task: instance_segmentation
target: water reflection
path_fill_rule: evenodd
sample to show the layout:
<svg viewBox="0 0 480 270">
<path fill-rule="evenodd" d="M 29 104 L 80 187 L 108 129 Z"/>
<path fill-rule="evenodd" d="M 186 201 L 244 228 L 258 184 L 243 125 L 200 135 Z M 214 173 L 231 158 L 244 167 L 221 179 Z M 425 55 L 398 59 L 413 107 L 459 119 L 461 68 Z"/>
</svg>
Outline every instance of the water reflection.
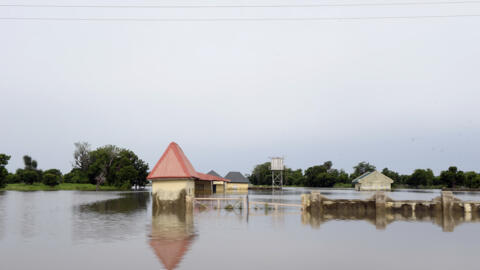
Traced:
<svg viewBox="0 0 480 270">
<path fill-rule="evenodd" d="M 99 240 L 106 241 L 120 240 L 124 239 L 133 233 L 144 229 L 136 220 L 142 220 L 147 211 L 148 206 L 150 202 L 150 192 L 131 192 L 120 194 L 120 198 L 112 199 L 79 205 L 74 208 L 73 223 L 73 240 L 78 241 L 92 240 L 99 241 Z"/>
<path fill-rule="evenodd" d="M 37 234 L 35 221 L 36 215 L 36 201 L 42 194 L 35 192 L 21 192 L 21 203 L 18 207 L 18 211 L 22 213 L 21 220 L 21 234 L 24 239 L 28 239 L 32 238 Z"/>
<path fill-rule="evenodd" d="M 438 211 L 431 209 L 418 207 L 413 211 L 411 207 L 405 206 L 400 209 L 391 211 L 382 211 L 376 210 L 374 205 L 370 206 L 366 203 L 365 207 L 338 207 L 331 209 L 325 209 L 322 211 L 302 211 L 301 220 L 303 224 L 309 225 L 314 228 L 320 228 L 322 224 L 331 221 L 336 221 L 341 220 L 346 221 L 361 220 L 366 221 L 380 230 L 384 230 L 390 224 L 396 221 L 419 222 L 429 222 L 441 227 L 444 232 L 453 232 L 456 227 L 464 223 L 471 222 L 480 222 L 480 213 L 476 212 L 468 212 L 454 210 L 448 211 Z"/>
<path fill-rule="evenodd" d="M 130 193 L 122 193 L 120 198 L 94 202 L 89 204 L 80 205 L 77 209 L 81 212 L 91 213 L 106 214 L 133 214 L 139 211 L 145 211 L 150 200 L 150 192 L 132 192 Z"/>
<path fill-rule="evenodd" d="M 165 209 L 155 204 L 157 203 L 154 199 L 152 209 L 152 222 L 150 239 L 149 243 L 154 253 L 167 270 L 173 269 L 177 268 L 196 238 L 193 219 L 193 212 L 184 208 L 174 209 Z"/>
<path fill-rule="evenodd" d="M 6 210 L 5 203 L 4 203 L 6 195 L 6 192 L 4 191 L 0 191 L 0 240 L 2 240 L 4 234 L 5 228 Z"/>
</svg>

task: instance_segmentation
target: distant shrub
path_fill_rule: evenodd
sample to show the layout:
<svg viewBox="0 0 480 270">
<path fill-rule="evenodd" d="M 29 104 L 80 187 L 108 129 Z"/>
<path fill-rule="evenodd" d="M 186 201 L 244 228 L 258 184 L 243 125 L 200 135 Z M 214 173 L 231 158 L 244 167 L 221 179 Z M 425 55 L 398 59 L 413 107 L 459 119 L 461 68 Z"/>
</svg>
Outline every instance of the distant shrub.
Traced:
<svg viewBox="0 0 480 270">
<path fill-rule="evenodd" d="M 56 169 L 50 169 L 43 172 L 44 176 L 46 174 L 51 174 L 59 176 L 62 176 L 62 174 L 60 170 Z"/>
<path fill-rule="evenodd" d="M 0 168 L 0 189 L 4 188 L 6 186 L 7 182 L 7 177 L 8 177 L 6 169 L 2 168 Z"/>
<path fill-rule="evenodd" d="M 46 173 L 48 174 L 44 174 L 43 178 L 43 182 L 45 185 L 52 186 L 52 187 L 58 185 L 60 181 L 60 176 L 54 174 Z"/>
<path fill-rule="evenodd" d="M 43 172 L 43 176 L 48 175 L 46 174 L 51 174 L 57 176 L 58 176 L 59 183 L 62 182 L 63 182 L 63 177 L 61 171 L 57 169 L 50 169 L 48 170 L 47 170 Z M 43 179 L 42 180 L 43 182 Z"/>
<path fill-rule="evenodd" d="M 21 182 L 21 180 L 19 176 L 15 174 L 9 174 L 6 178 L 6 182 L 9 184 L 17 183 Z"/>
<path fill-rule="evenodd" d="M 74 168 L 71 172 L 70 172 L 64 175 L 63 178 L 64 182 L 69 183 L 79 183 L 83 184 L 90 183 L 90 181 L 86 173 L 83 172 L 79 169 Z"/>
<path fill-rule="evenodd" d="M 36 172 L 38 171 L 28 170 L 19 170 L 16 174 L 20 177 L 20 181 L 24 182 L 26 184 L 33 184 L 34 182 L 38 182 L 40 179 L 39 174 Z"/>
</svg>

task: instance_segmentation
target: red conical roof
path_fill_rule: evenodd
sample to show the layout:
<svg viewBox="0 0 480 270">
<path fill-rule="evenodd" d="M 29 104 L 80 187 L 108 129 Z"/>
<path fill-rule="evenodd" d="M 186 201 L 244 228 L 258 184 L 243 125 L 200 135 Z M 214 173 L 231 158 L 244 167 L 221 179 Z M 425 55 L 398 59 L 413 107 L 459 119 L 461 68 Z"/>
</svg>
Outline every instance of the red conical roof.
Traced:
<svg viewBox="0 0 480 270">
<path fill-rule="evenodd" d="M 223 178 L 196 172 L 194 168 L 178 144 L 172 141 L 169 145 L 158 162 L 149 174 L 147 179 L 160 179 L 183 178 L 192 178 L 201 180 L 214 181 L 230 181 Z"/>
<path fill-rule="evenodd" d="M 175 239 L 153 239 L 150 241 L 150 245 L 157 256 L 164 265 L 166 269 L 171 270 L 176 268 L 179 264 L 189 249 L 189 248 L 192 243 L 194 236 L 190 236 L 183 239 L 173 240 Z"/>
</svg>

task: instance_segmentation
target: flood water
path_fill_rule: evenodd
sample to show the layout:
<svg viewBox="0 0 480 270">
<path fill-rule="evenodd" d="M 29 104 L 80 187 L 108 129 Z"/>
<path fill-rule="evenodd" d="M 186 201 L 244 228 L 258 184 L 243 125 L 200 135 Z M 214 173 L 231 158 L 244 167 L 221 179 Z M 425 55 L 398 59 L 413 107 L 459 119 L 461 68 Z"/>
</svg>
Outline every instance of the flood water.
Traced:
<svg viewBox="0 0 480 270">
<path fill-rule="evenodd" d="M 152 201 L 150 192 L 88 192 L 72 191 L 28 192 L 0 191 L 0 269 L 186 269 L 369 269 L 478 269 L 480 238 L 480 222 L 460 222 L 447 232 L 439 223 L 410 220 L 394 221 L 381 228 L 368 220 L 307 220 L 298 208 L 265 209 L 261 207 L 247 211 L 243 209 L 215 209 L 216 203 L 205 203 L 205 207 L 195 208 L 193 214 L 172 212 L 152 215 Z M 301 194 L 311 190 L 299 188 L 289 188 L 281 192 L 261 191 L 249 191 L 249 199 L 253 201 L 276 202 L 299 204 Z M 430 200 L 440 195 L 439 191 L 415 191 L 389 192 L 388 196 L 396 200 Z M 334 190 L 324 189 L 320 192 L 329 198 L 342 199 L 368 199 L 373 193 L 348 190 Z M 459 192 L 454 195 L 463 200 L 480 200 L 480 192 Z M 241 195 L 231 194 L 235 198 Z"/>
</svg>

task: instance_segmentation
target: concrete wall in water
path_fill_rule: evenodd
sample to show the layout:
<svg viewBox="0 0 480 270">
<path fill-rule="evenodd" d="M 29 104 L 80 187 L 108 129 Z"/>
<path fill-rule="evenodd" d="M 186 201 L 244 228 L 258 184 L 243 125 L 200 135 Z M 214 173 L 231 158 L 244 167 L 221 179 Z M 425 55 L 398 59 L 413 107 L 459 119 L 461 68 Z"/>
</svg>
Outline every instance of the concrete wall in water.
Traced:
<svg viewBox="0 0 480 270">
<path fill-rule="evenodd" d="M 154 214 L 159 213 L 165 211 L 179 211 L 183 212 L 187 211 L 191 204 L 192 199 L 194 195 L 195 189 L 195 185 L 193 179 L 164 179 L 160 180 L 152 180 L 152 197 L 153 205 L 152 209 Z"/>
<path fill-rule="evenodd" d="M 386 196 L 385 192 L 377 192 L 370 200 L 337 200 L 329 199 L 317 192 L 310 194 L 306 194 L 302 195 L 302 204 L 305 210 L 302 216 L 302 222 L 316 227 L 325 222 L 331 220 L 365 220 L 372 223 L 379 229 L 384 229 L 389 224 L 395 221 L 429 221 L 442 227 L 445 232 L 453 231 L 455 226 L 465 222 L 480 222 L 480 202 L 476 202 L 462 201 L 454 197 L 450 191 L 442 192 L 441 196 L 429 201 L 395 201 Z"/>
<path fill-rule="evenodd" d="M 248 190 L 248 185 L 250 184 L 246 183 L 226 183 L 227 187 L 227 190 Z"/>
<path fill-rule="evenodd" d="M 223 193 L 225 190 L 225 182 L 221 181 L 213 181 L 213 183 L 215 190 L 216 193 Z"/>
<path fill-rule="evenodd" d="M 152 194 L 157 197 L 161 200 L 177 200 L 179 197 L 181 192 L 184 191 L 187 196 L 193 196 L 195 189 L 194 181 L 190 179 L 164 179 L 160 180 L 152 180 Z"/>
<path fill-rule="evenodd" d="M 213 193 L 213 182 L 211 181 L 199 180 L 195 180 L 194 183 L 194 188 L 195 188 L 194 192 L 195 196 L 199 196 L 210 195 Z"/>
</svg>

